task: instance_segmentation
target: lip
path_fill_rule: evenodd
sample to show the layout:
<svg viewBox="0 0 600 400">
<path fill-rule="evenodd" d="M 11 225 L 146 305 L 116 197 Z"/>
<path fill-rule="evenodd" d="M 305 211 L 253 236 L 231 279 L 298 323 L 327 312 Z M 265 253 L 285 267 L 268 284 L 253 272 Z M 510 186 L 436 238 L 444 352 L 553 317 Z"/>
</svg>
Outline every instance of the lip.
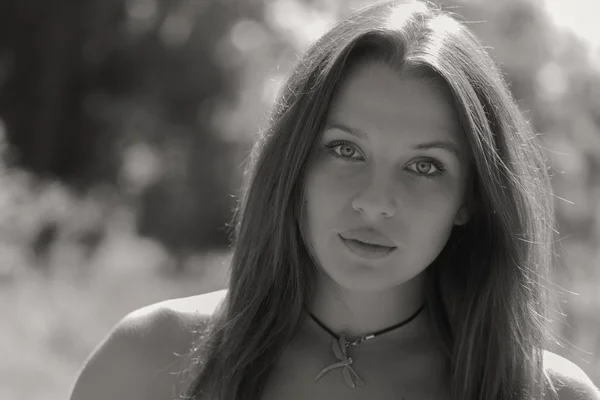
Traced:
<svg viewBox="0 0 600 400">
<path fill-rule="evenodd" d="M 351 239 L 346 239 L 340 235 L 338 235 L 341 241 L 348 250 L 353 254 L 362 258 L 373 260 L 374 259 L 381 259 L 386 257 L 395 251 L 397 247 L 393 247 L 374 245 L 368 244 L 357 240 Z"/>
<path fill-rule="evenodd" d="M 350 230 L 340 233 L 340 235 L 343 239 L 350 240 L 358 241 L 364 243 L 377 246 L 393 248 L 398 247 L 389 238 L 375 230 L 370 228 L 359 228 Z"/>
</svg>

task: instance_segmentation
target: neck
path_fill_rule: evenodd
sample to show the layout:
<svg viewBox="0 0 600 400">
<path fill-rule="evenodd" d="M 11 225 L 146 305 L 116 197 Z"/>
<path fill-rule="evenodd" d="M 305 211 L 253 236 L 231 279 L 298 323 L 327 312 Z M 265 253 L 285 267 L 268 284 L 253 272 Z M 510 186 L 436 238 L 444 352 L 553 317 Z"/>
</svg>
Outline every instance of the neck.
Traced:
<svg viewBox="0 0 600 400">
<path fill-rule="evenodd" d="M 320 321 L 338 336 L 345 331 L 347 338 L 357 338 L 364 335 L 368 335 L 395 325 L 408 319 L 424 304 L 424 273 L 403 284 L 403 285 L 376 292 L 357 291 L 349 290 L 338 285 L 324 277 L 317 282 L 316 292 L 311 303 L 307 305 L 308 310 Z M 424 329 L 423 324 L 414 324 L 418 320 L 422 320 L 421 315 L 426 312 L 423 310 L 419 316 L 398 330 L 405 330 L 410 325 L 419 325 L 419 329 Z M 397 332 L 391 331 L 382 336 L 390 337 L 398 336 Z M 414 326 L 408 329 L 414 333 Z"/>
</svg>

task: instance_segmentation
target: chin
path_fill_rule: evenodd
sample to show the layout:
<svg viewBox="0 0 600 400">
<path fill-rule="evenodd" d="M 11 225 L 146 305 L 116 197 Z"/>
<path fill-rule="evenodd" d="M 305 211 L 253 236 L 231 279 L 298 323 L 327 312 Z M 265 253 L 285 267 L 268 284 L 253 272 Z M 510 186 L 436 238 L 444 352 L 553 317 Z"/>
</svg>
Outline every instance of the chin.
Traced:
<svg viewBox="0 0 600 400">
<path fill-rule="evenodd" d="M 353 291 L 370 292 L 383 291 L 400 285 L 406 281 L 389 275 L 389 270 L 381 266 L 374 268 L 373 266 L 350 263 L 346 262 L 346 265 L 333 271 L 324 269 L 324 273 L 336 284 L 344 289 Z"/>
<path fill-rule="evenodd" d="M 402 285 L 411 281 L 425 273 L 427 267 L 419 268 L 414 268 L 410 271 L 399 271 L 397 266 L 402 265 L 402 261 L 398 260 L 392 260 L 384 265 L 371 265 L 368 263 L 362 263 L 354 261 L 343 260 L 339 260 L 330 264 L 330 268 L 320 268 L 327 278 L 343 289 L 360 292 L 379 292 L 388 290 Z"/>
<path fill-rule="evenodd" d="M 345 284 L 338 283 L 338 285 L 343 286 L 347 290 L 357 292 L 380 292 L 388 290 L 392 288 L 400 285 L 402 283 L 392 283 L 388 281 L 382 282 L 372 279 L 362 279 L 358 280 L 348 280 L 343 283 Z"/>
</svg>

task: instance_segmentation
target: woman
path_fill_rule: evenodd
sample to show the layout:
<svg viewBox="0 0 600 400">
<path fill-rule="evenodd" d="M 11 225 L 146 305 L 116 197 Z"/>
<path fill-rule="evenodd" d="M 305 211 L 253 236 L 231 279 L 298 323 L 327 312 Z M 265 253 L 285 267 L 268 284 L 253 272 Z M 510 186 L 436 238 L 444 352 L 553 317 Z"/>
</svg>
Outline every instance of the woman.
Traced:
<svg viewBox="0 0 600 400">
<path fill-rule="evenodd" d="M 570 361 L 544 350 L 551 336 L 545 325 L 548 299 L 544 289 L 552 254 L 553 216 L 551 191 L 542 153 L 493 62 L 467 28 L 436 7 L 415 1 L 381 3 L 362 9 L 337 24 L 308 50 L 287 81 L 276 105 L 270 126 L 256 142 L 236 219 L 235 246 L 228 290 L 156 304 L 126 316 L 86 363 L 71 395 L 73 400 L 118 398 L 149 399 L 194 398 L 199 399 L 528 399 L 533 398 L 600 399 L 600 394 L 586 375 Z"/>
</svg>

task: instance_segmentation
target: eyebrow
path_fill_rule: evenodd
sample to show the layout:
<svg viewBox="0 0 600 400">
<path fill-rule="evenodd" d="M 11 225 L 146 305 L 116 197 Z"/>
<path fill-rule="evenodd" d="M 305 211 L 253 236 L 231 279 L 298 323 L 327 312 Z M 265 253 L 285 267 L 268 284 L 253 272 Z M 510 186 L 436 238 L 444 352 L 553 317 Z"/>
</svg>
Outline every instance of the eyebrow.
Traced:
<svg viewBox="0 0 600 400">
<path fill-rule="evenodd" d="M 461 152 L 458 147 L 454 142 L 446 140 L 435 140 L 433 141 L 417 144 L 411 147 L 412 149 L 417 150 L 442 149 L 447 151 L 451 153 L 460 160 L 460 156 Z M 367 133 L 359 129 L 347 126 L 343 124 L 337 123 L 331 123 L 325 125 L 325 130 L 330 129 L 336 129 L 344 131 L 351 135 L 363 140 L 367 139 L 368 137 Z"/>
</svg>

